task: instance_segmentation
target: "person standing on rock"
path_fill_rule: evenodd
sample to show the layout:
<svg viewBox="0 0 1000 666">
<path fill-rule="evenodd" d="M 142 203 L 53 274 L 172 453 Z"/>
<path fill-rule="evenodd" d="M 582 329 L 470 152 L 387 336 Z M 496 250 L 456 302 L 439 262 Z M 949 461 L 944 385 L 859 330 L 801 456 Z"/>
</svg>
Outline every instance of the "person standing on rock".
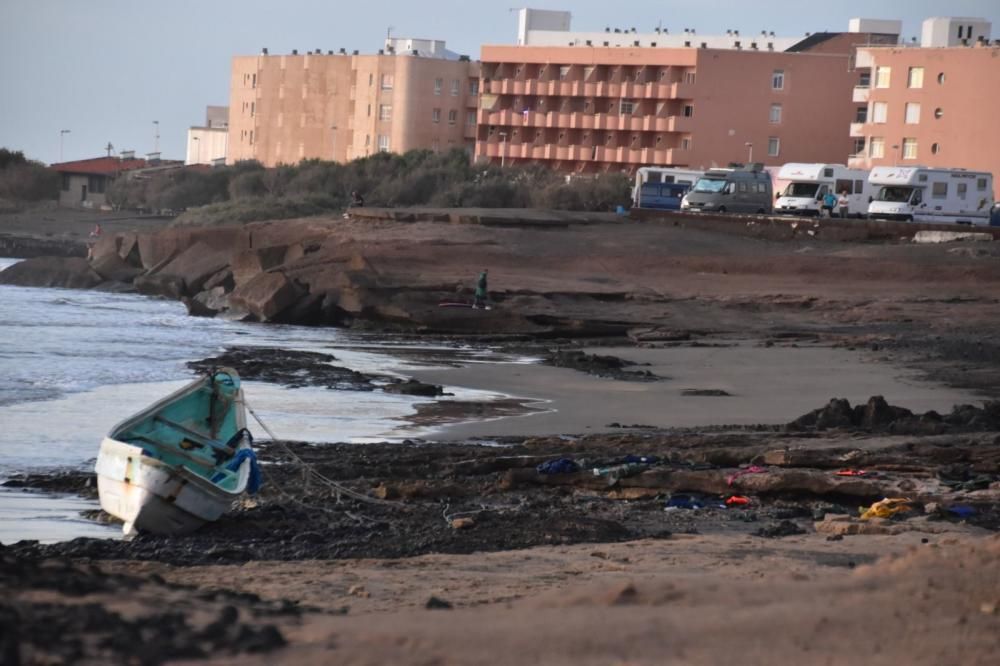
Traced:
<svg viewBox="0 0 1000 666">
<path fill-rule="evenodd" d="M 484 269 L 480 274 L 477 281 L 473 306 L 474 309 L 487 308 L 486 302 L 488 295 L 488 269 Z"/>
</svg>

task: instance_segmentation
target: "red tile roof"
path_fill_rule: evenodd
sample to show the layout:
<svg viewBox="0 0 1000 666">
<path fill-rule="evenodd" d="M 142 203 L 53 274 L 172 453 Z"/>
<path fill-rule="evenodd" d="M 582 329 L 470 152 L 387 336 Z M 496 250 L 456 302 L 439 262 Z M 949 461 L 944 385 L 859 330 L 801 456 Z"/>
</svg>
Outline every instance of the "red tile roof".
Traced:
<svg viewBox="0 0 1000 666">
<path fill-rule="evenodd" d="M 122 159 L 115 157 L 101 157 L 53 164 L 49 167 L 58 172 L 97 175 L 113 175 L 125 171 L 143 168 L 148 166 L 146 159 Z"/>
</svg>

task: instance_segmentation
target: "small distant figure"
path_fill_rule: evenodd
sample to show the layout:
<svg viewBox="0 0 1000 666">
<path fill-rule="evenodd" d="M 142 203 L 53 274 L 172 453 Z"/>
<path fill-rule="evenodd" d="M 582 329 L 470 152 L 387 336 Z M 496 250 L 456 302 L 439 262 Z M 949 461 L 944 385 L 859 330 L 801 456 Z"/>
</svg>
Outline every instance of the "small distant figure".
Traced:
<svg viewBox="0 0 1000 666">
<path fill-rule="evenodd" d="M 351 200 L 350 207 L 364 207 L 364 199 L 362 195 L 357 191 L 351 191 Z"/>
<path fill-rule="evenodd" d="M 848 198 L 847 191 L 845 188 L 840 194 L 837 200 L 838 209 L 839 209 L 840 218 L 845 219 L 848 217 L 849 200 Z"/>
<path fill-rule="evenodd" d="M 823 204 L 822 206 L 825 217 L 832 217 L 834 209 L 837 203 L 837 196 L 830 191 L 827 191 L 823 198 Z"/>
<path fill-rule="evenodd" d="M 473 306 L 474 309 L 489 309 L 487 304 L 488 290 L 488 269 L 484 269 L 480 274 L 477 281 Z"/>
<path fill-rule="evenodd" d="M 96 238 L 100 237 L 102 233 L 102 229 L 100 223 L 96 223 L 89 235 L 92 238 Z"/>
</svg>

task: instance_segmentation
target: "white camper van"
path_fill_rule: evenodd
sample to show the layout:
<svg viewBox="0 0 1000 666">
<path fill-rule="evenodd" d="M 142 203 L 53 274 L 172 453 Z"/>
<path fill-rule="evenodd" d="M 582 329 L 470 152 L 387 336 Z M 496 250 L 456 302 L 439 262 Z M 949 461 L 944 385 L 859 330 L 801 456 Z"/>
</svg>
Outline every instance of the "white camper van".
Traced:
<svg viewBox="0 0 1000 666">
<path fill-rule="evenodd" d="M 870 195 L 868 181 L 869 171 L 859 169 L 850 169 L 843 165 L 804 163 L 788 163 L 783 166 L 778 173 L 777 179 L 788 183 L 780 193 L 774 208 L 775 213 L 812 216 L 818 216 L 821 212 L 824 195 L 830 192 L 839 197 L 846 190 L 848 199 L 848 215 L 862 217 L 867 213 Z M 838 215 L 840 210 L 835 210 L 833 214 Z"/>
<path fill-rule="evenodd" d="M 874 219 L 885 219 L 932 223 L 953 223 L 989 226 L 991 208 L 994 202 L 993 193 L 993 178 L 991 173 L 954 169 L 915 167 L 874 167 L 870 174 L 869 183 L 874 193 L 873 201 L 869 204 L 868 215 Z"/>
</svg>

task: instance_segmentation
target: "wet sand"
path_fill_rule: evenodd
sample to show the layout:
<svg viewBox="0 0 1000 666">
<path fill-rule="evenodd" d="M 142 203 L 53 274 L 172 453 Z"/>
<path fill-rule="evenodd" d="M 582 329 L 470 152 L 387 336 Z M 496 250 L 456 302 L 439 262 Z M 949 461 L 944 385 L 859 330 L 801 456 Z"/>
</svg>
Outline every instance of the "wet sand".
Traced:
<svg viewBox="0 0 1000 666">
<path fill-rule="evenodd" d="M 528 436 L 604 431 L 611 423 L 667 428 L 690 428 L 712 425 L 776 425 L 788 422 L 834 396 L 861 403 L 874 394 L 885 396 L 889 401 L 919 411 L 946 411 L 956 404 L 982 402 L 982 396 L 925 379 L 921 373 L 879 360 L 876 353 L 817 346 L 764 346 L 744 340 L 722 347 L 682 347 L 660 348 L 613 347 L 585 348 L 586 353 L 612 355 L 638 364 L 634 369 L 648 371 L 661 378 L 657 381 L 622 381 L 592 376 L 575 370 L 544 365 L 478 364 L 463 367 L 413 371 L 413 375 L 424 382 L 501 392 L 521 399 L 535 411 L 518 416 L 447 425 L 433 435 L 437 438 L 450 439 L 504 435 Z M 728 396 L 685 395 L 686 390 L 724 390 Z"/>
</svg>

